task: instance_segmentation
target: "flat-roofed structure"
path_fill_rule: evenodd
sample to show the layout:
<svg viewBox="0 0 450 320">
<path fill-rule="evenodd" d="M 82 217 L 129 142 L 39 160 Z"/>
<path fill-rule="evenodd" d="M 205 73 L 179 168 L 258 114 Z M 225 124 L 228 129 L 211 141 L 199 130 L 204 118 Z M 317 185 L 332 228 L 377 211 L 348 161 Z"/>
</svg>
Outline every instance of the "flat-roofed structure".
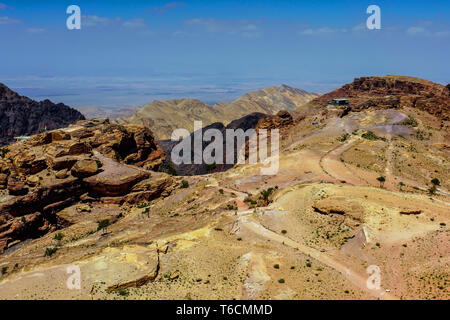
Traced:
<svg viewBox="0 0 450 320">
<path fill-rule="evenodd" d="M 331 101 L 332 106 L 333 105 L 339 105 L 339 106 L 343 105 L 347 105 L 349 104 L 349 100 L 346 98 L 336 98 Z"/>
</svg>

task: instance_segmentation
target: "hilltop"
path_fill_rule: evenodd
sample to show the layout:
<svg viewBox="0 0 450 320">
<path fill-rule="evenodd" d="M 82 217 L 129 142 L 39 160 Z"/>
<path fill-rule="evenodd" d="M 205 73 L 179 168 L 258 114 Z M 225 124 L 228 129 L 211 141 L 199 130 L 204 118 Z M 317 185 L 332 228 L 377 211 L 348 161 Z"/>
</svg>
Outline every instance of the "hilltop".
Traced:
<svg viewBox="0 0 450 320">
<path fill-rule="evenodd" d="M 83 120 L 84 116 L 80 112 L 61 103 L 55 104 L 49 100 L 38 102 L 20 95 L 13 91 L 3 84 L 0 83 L 0 145 L 11 143 L 16 136 L 27 136 L 41 132 L 46 129 L 51 130 L 67 126 L 79 120 Z"/>
<path fill-rule="evenodd" d="M 185 128 L 191 132 L 194 130 L 193 121 L 202 121 L 203 126 L 207 126 L 215 122 L 220 122 L 226 125 L 234 120 L 252 113 L 257 112 L 271 115 L 283 110 L 291 111 L 300 107 L 318 95 L 284 85 L 280 85 L 248 93 L 233 102 L 220 102 L 213 106 L 211 106 L 195 99 L 178 99 L 162 101 L 155 101 L 141 108 L 132 117 L 116 119 L 118 123 L 128 123 L 141 124 L 151 128 L 158 140 L 170 139 L 173 131 L 178 128 Z"/>
</svg>

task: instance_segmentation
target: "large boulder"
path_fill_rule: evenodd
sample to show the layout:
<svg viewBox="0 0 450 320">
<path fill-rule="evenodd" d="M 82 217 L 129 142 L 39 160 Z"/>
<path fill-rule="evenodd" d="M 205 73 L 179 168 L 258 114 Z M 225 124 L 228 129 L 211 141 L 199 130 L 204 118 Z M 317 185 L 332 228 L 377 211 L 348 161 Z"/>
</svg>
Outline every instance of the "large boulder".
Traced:
<svg viewBox="0 0 450 320">
<path fill-rule="evenodd" d="M 46 168 L 47 166 L 46 160 L 42 152 L 35 150 L 25 150 L 25 151 L 18 153 L 15 156 L 13 160 L 14 166 L 18 174 L 25 175 L 32 175 L 38 173 Z"/>
<path fill-rule="evenodd" d="M 20 180 L 16 177 L 11 177 L 8 179 L 7 188 L 8 190 L 10 195 L 17 195 L 15 196 L 26 195 L 28 192 L 28 187 L 27 187 L 25 182 Z"/>
<path fill-rule="evenodd" d="M 95 160 L 91 160 L 87 159 L 88 160 L 80 160 L 75 163 L 71 170 L 71 174 L 75 177 L 80 178 L 84 178 L 89 177 L 95 175 L 98 171 L 99 170 L 97 162 Z"/>
<path fill-rule="evenodd" d="M 119 196 L 127 194 L 134 185 L 150 176 L 150 174 L 144 171 L 134 167 L 121 164 L 105 157 L 101 159 L 103 164 L 102 168 L 102 172 L 94 176 L 83 180 L 88 184 L 91 193 L 100 196 Z"/>
</svg>

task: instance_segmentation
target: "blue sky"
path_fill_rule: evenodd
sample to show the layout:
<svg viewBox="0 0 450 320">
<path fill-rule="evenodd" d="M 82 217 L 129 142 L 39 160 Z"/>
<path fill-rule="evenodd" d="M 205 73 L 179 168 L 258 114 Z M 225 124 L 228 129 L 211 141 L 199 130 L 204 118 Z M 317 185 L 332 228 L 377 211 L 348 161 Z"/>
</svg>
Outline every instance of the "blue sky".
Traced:
<svg viewBox="0 0 450 320">
<path fill-rule="evenodd" d="M 200 1 L 113 1 L 79 0 L 63 1 L 0 0 L 0 81 L 22 94 L 40 100 L 47 98 L 76 107 L 89 106 L 112 107 L 139 106 L 157 99 L 192 97 L 211 103 L 221 100 L 231 100 L 249 91 L 283 83 L 310 91 L 327 92 L 360 76 L 395 74 L 416 76 L 441 83 L 449 83 L 450 21 L 450 1 L 400 1 L 396 0 L 380 1 L 328 1 L 324 0 L 220 1 L 208 0 Z M 83 29 L 69 31 L 66 27 L 66 8 L 73 3 L 81 7 Z M 381 8 L 381 30 L 369 30 L 364 26 L 367 18 L 366 8 L 374 3 Z"/>
</svg>

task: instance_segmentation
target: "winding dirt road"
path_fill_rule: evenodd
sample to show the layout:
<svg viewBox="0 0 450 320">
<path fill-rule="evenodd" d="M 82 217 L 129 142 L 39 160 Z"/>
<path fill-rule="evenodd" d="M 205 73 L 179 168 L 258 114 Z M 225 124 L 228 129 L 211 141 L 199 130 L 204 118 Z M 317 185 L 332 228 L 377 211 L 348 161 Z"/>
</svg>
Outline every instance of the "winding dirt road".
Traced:
<svg viewBox="0 0 450 320">
<path fill-rule="evenodd" d="M 313 248 L 301 244 L 284 236 L 278 234 L 264 227 L 255 220 L 247 215 L 253 211 L 249 211 L 241 213 L 238 220 L 241 226 L 263 237 L 291 247 L 298 250 L 302 253 L 307 255 L 321 262 L 339 272 L 352 283 L 376 298 L 388 300 L 395 300 L 399 298 L 391 294 L 382 288 L 375 290 L 371 290 L 367 288 L 367 275 L 361 275 L 342 263 L 334 259 L 328 255 Z"/>
</svg>

